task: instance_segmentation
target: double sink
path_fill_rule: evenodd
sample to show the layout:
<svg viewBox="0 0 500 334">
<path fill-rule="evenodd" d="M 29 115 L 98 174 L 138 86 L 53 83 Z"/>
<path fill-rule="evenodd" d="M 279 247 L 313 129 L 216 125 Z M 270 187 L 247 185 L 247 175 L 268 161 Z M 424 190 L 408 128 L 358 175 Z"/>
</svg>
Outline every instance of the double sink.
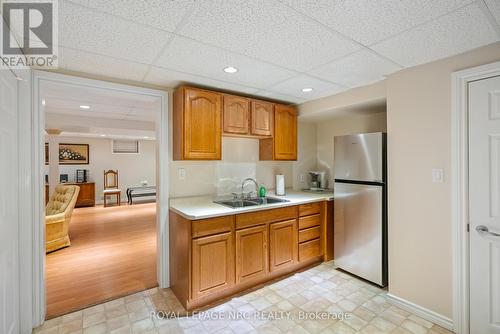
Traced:
<svg viewBox="0 0 500 334">
<path fill-rule="evenodd" d="M 288 200 L 275 198 L 271 197 L 253 197 L 251 198 L 238 199 L 226 200 L 214 201 L 214 203 L 220 204 L 232 208 L 237 208 L 255 206 L 261 205 L 278 203 L 289 202 Z"/>
</svg>

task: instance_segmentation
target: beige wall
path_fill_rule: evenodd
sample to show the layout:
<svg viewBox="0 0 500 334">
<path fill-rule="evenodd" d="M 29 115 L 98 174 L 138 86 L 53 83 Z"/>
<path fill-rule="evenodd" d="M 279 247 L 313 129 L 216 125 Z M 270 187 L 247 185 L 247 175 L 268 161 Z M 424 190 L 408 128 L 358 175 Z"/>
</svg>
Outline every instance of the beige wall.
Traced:
<svg viewBox="0 0 500 334">
<path fill-rule="evenodd" d="M 381 113 L 377 113 L 336 117 L 330 121 L 318 123 L 316 135 L 317 141 L 317 168 L 320 170 L 325 170 L 327 173 L 328 185 L 330 188 L 333 184 L 334 156 L 334 136 L 362 133 L 375 132 L 386 132 L 386 112 Z"/>
<path fill-rule="evenodd" d="M 59 174 L 67 174 L 70 182 L 75 181 L 77 169 L 89 169 L 89 181 L 96 183 L 96 203 L 102 203 L 103 193 L 103 176 L 104 170 L 113 169 L 119 171 L 119 186 L 122 191 L 121 200 L 126 202 L 126 188 L 134 186 L 139 186 L 142 181 L 148 181 L 148 185 L 156 185 L 156 141 L 140 141 L 140 154 L 112 154 L 112 139 L 90 138 L 60 136 L 58 142 L 71 143 L 84 143 L 89 144 L 89 165 L 59 165 Z M 48 173 L 48 166 L 45 166 L 45 173 Z"/>
<path fill-rule="evenodd" d="M 287 162 L 259 161 L 259 143 L 258 139 L 223 137 L 222 144 L 222 161 L 170 161 L 170 197 L 177 197 L 203 195 L 226 195 L 232 192 L 241 192 L 241 181 L 248 177 L 255 178 L 260 184 L 264 184 L 267 189 L 275 189 L 275 174 L 280 173 L 284 174 L 286 187 L 300 188 L 300 174 L 316 167 L 316 142 L 314 125 L 298 123 L 298 152 L 299 158 L 297 162 Z M 186 176 L 184 180 L 179 179 L 179 169 L 185 169 Z M 254 190 L 249 184 L 245 191 Z"/>
<path fill-rule="evenodd" d="M 406 70 L 391 75 L 387 80 L 387 105 L 389 204 L 389 292 L 447 317 L 452 318 L 452 237 L 450 172 L 451 160 L 451 73 L 460 70 L 500 60 L 500 42 L 455 57 Z M 445 182 L 440 184 L 431 182 L 431 168 L 445 168 Z"/>
</svg>

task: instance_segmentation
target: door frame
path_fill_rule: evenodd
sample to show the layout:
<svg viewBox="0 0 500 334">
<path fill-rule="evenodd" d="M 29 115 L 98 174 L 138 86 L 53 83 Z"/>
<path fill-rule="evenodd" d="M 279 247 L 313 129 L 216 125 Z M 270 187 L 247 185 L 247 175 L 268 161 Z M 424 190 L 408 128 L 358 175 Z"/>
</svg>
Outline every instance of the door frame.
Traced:
<svg viewBox="0 0 500 334">
<path fill-rule="evenodd" d="M 468 83 L 495 76 L 500 76 L 500 62 L 492 63 L 455 72 L 451 76 L 452 91 L 451 112 L 451 142 L 452 146 L 451 165 L 452 209 L 453 273 L 453 313 L 454 331 L 463 334 L 469 334 L 470 316 L 469 292 L 470 288 L 469 265 L 469 237 L 468 226 L 469 220 L 468 175 Z"/>
<path fill-rule="evenodd" d="M 45 258 L 44 189 L 45 185 L 43 169 L 44 165 L 44 143 L 45 115 L 41 108 L 42 103 L 40 95 L 40 89 L 43 82 L 54 82 L 72 85 L 112 90 L 156 97 L 160 99 L 160 109 L 157 114 L 156 125 L 156 171 L 158 191 L 156 205 L 157 255 L 157 280 L 160 288 L 169 287 L 169 230 L 168 226 L 169 194 L 168 188 L 169 152 L 168 138 L 169 130 L 169 120 L 168 116 L 169 104 L 169 96 L 167 91 L 139 87 L 43 71 L 34 70 L 32 75 L 31 124 L 32 135 L 31 148 L 32 153 L 33 182 L 30 188 L 32 196 L 31 210 L 33 214 L 33 220 L 23 222 L 31 225 L 24 228 L 32 230 L 32 238 L 33 251 L 31 255 L 32 271 L 32 301 L 33 327 L 37 327 L 44 322 L 46 309 L 45 286 Z M 23 255 L 27 258 L 27 254 Z"/>
</svg>

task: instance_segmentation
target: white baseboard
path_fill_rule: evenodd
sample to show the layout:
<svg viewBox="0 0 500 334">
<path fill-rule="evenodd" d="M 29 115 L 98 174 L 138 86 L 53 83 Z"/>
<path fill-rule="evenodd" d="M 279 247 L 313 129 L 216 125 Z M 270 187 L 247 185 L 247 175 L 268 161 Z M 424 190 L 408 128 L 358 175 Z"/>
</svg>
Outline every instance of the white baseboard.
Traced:
<svg viewBox="0 0 500 334">
<path fill-rule="evenodd" d="M 453 320 L 449 318 L 428 309 L 396 296 L 388 293 L 386 295 L 388 302 L 404 310 L 412 313 L 422 318 L 440 326 L 451 331 L 455 332 Z"/>
</svg>

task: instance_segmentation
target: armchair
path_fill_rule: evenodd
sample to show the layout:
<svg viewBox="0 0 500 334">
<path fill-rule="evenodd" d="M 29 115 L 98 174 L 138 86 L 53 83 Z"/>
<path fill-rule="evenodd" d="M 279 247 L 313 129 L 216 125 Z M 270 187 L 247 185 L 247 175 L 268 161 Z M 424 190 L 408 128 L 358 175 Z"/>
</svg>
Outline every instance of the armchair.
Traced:
<svg viewBox="0 0 500 334">
<path fill-rule="evenodd" d="M 70 220 L 79 192 L 79 187 L 75 185 L 67 185 L 63 186 L 57 186 L 54 193 L 47 204 L 45 209 L 46 246 L 46 253 L 51 252 L 66 247 L 70 245 L 70 241 L 68 233 Z"/>
</svg>

